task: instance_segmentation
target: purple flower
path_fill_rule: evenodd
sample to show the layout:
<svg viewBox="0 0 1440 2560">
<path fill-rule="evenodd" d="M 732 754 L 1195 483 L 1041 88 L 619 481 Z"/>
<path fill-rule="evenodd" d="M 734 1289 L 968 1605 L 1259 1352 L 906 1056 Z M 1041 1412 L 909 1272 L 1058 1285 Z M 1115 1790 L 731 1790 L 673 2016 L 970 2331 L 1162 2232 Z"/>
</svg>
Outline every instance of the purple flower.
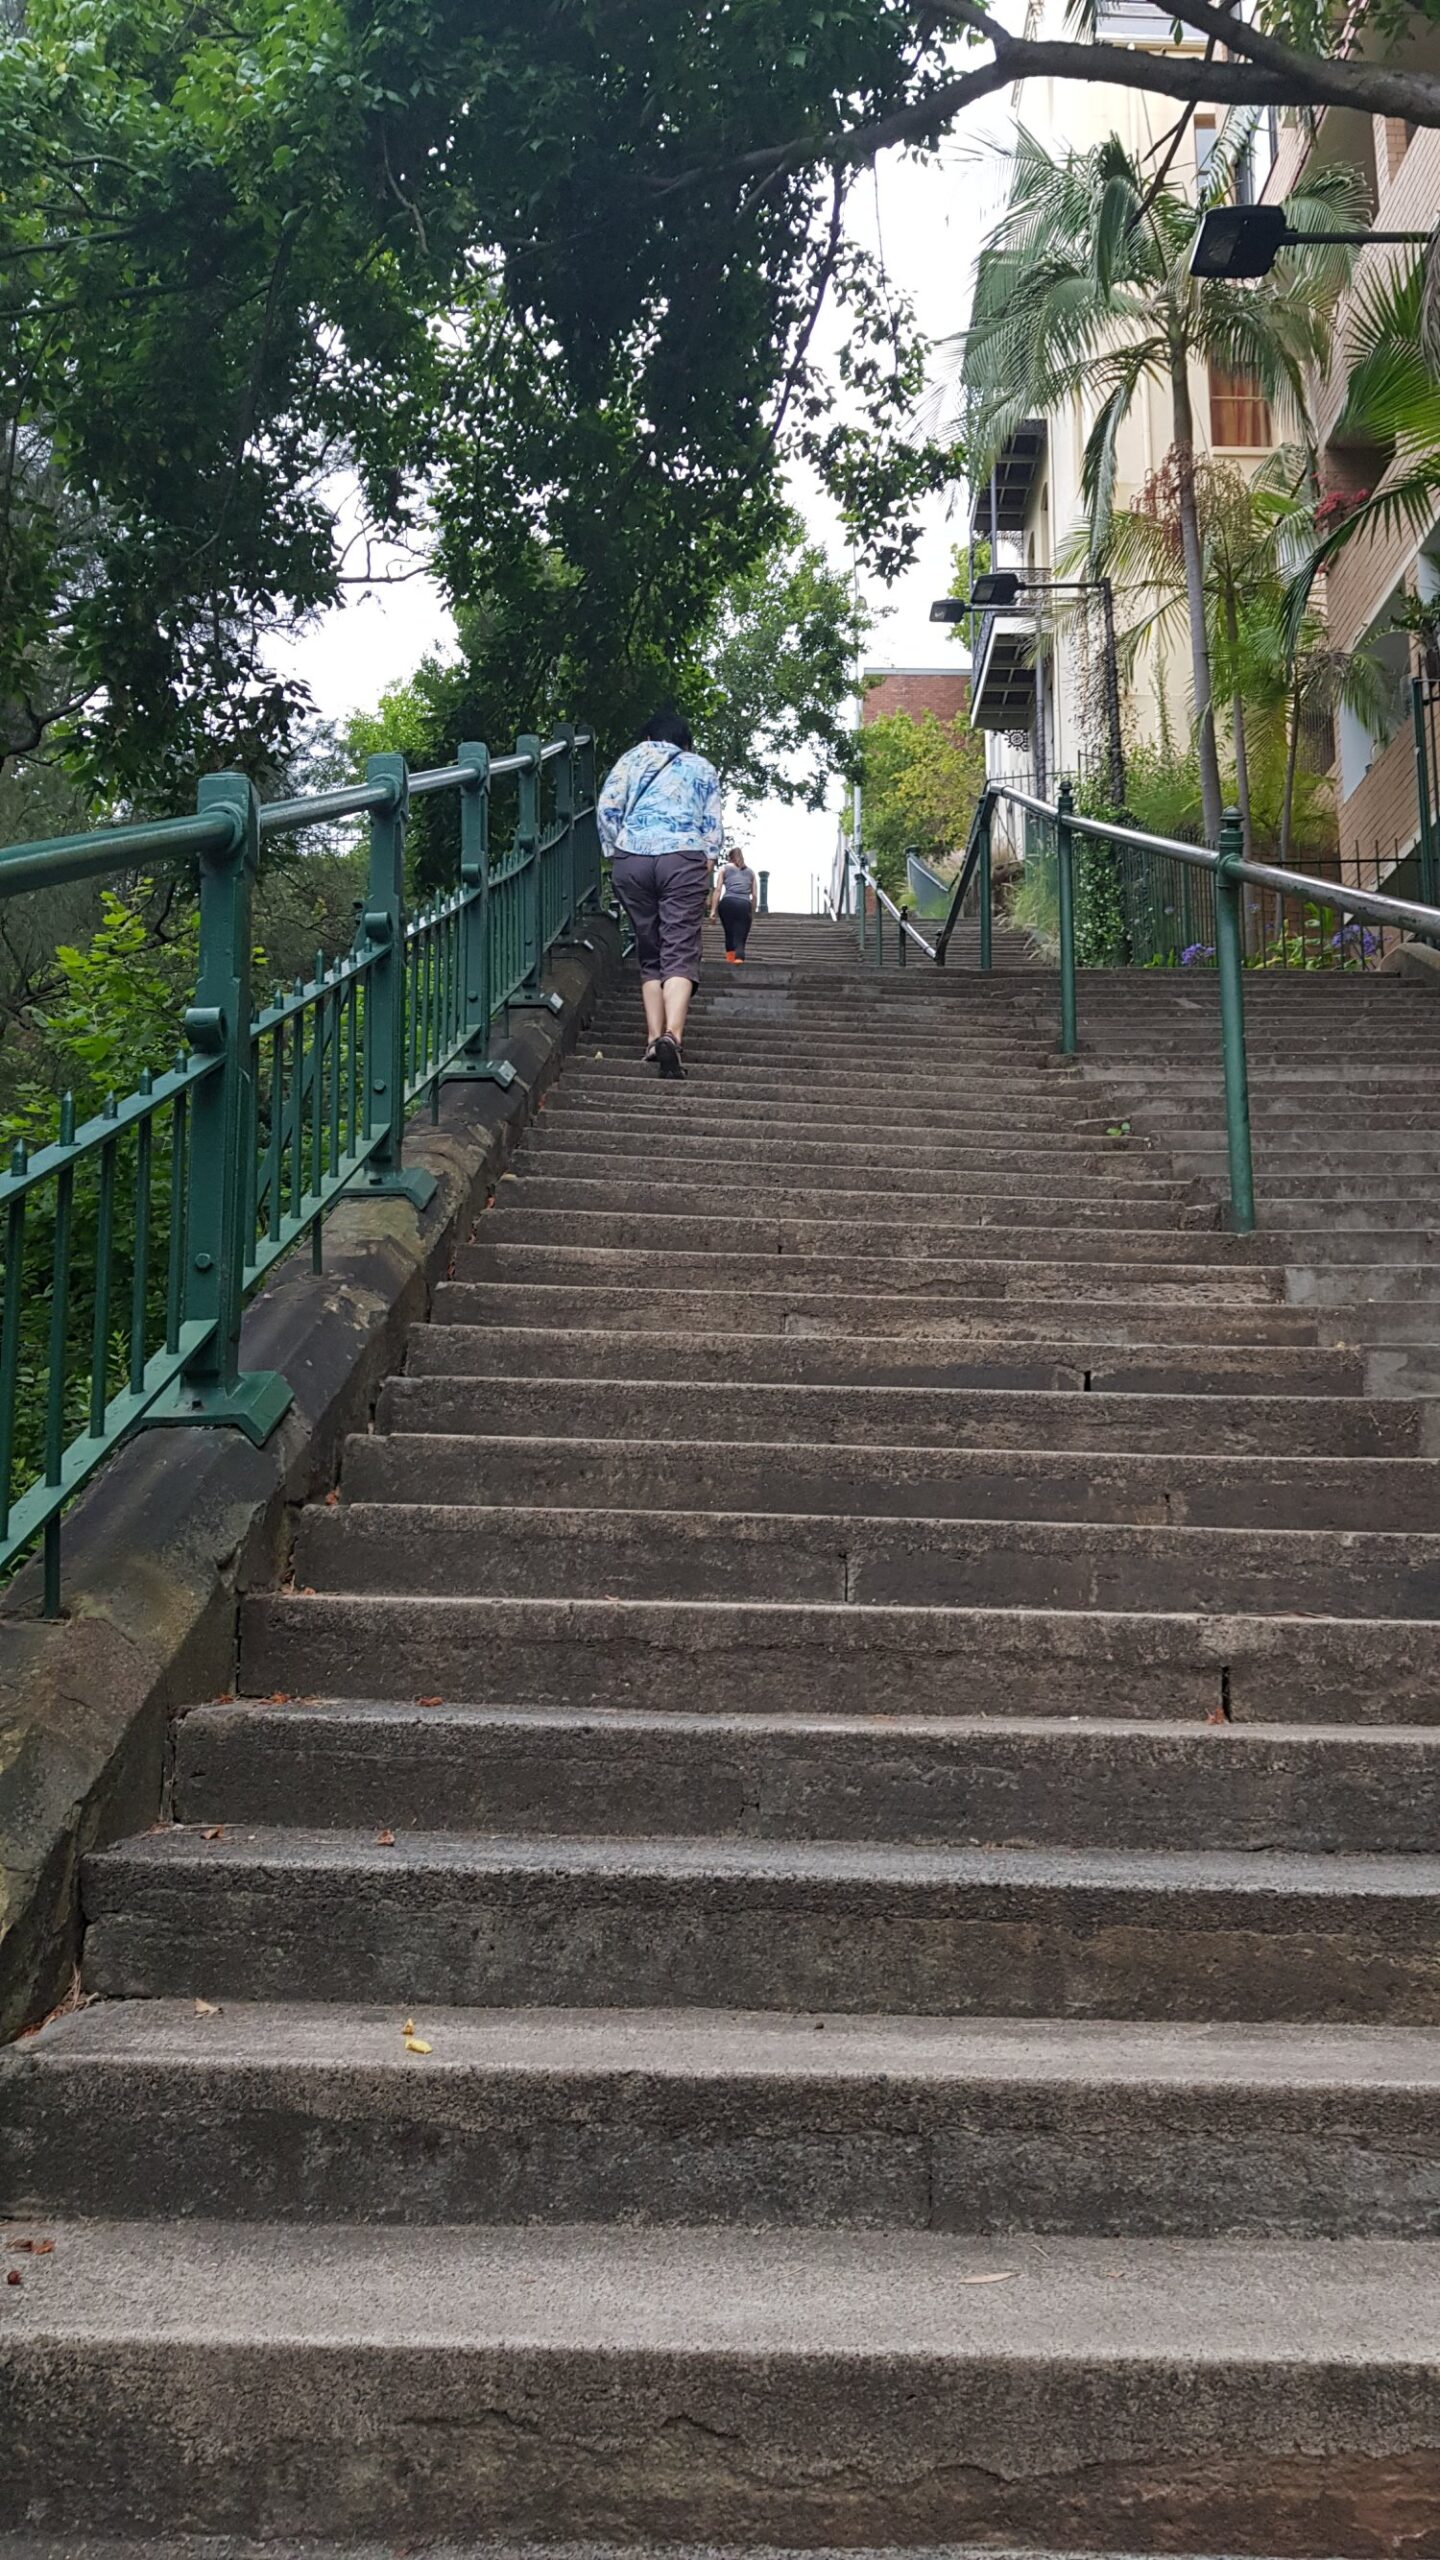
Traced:
<svg viewBox="0 0 1440 2560">
<path fill-rule="evenodd" d="M 1180 954 L 1180 966 L 1191 967 L 1214 956 L 1214 947 L 1197 942 L 1186 947 Z"/>
<path fill-rule="evenodd" d="M 1380 935 L 1367 929 L 1359 920 L 1351 919 L 1344 924 L 1332 935 L 1330 947 L 1337 952 L 1354 952 L 1364 959 L 1373 956 L 1381 947 Z"/>
</svg>

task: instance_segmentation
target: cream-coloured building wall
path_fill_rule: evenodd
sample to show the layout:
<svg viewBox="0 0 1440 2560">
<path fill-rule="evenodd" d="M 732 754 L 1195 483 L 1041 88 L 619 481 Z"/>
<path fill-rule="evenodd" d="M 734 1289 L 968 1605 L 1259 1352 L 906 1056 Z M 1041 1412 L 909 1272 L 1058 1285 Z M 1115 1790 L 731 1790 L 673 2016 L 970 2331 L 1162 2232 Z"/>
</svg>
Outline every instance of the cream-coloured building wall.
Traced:
<svg viewBox="0 0 1440 2560">
<path fill-rule="evenodd" d="M 1052 151 L 1090 149 L 1114 133 L 1140 165 L 1157 166 L 1182 111 L 1176 102 L 1133 89 L 1045 80 L 1018 83 L 1012 97 L 1016 121 Z M 1035 481 L 1023 539 L 1002 545 L 1001 562 L 1052 570 L 1086 525 L 1081 473 L 1085 443 L 1098 411 L 1098 399 L 1081 396 L 1047 416 L 1047 458 Z M 1060 607 L 1052 618 L 1041 692 L 1048 709 L 1047 780 L 1074 768 L 1083 742 L 1095 739 L 1093 664 L 1073 619 Z M 1126 727 L 1131 737 L 1153 744 L 1162 731 L 1161 684 L 1172 737 L 1187 736 L 1191 719 L 1188 649 L 1182 628 L 1162 646 L 1145 649 L 1126 693 Z M 1118 440 L 1116 506 L 1134 506 L 1173 445 L 1173 402 L 1163 382 L 1144 385 Z M 1107 41 L 1143 41 L 1148 49 L 1175 51 L 1169 23 L 1159 12 L 1119 5 L 1103 10 Z M 1242 471 L 1254 471 L 1272 446 L 1211 446 L 1209 384 L 1200 368 L 1192 368 L 1191 397 L 1200 447 Z M 1171 171 L 1171 182 L 1194 193 L 1198 185 L 1194 126 L 1183 137 Z M 1063 0 L 1047 0 L 1031 17 L 1043 34 L 1062 33 L 1066 16 Z M 1122 629 L 1146 615 L 1146 599 L 1117 597 L 1117 616 Z M 1015 770 L 1016 750 L 999 736 L 991 745 L 992 770 Z M 1212 118 L 1217 133 L 1224 114 Z"/>
<path fill-rule="evenodd" d="M 1430 596 L 1440 591 L 1440 511 L 1431 527 L 1396 524 L 1359 539 L 1340 554 L 1324 582 L 1322 602 L 1334 647 L 1345 654 L 1367 645 L 1393 664 L 1396 694 L 1386 720 L 1370 724 L 1343 710 L 1337 723 L 1336 804 L 1341 847 L 1373 862 L 1378 876 L 1417 839 L 1419 819 L 1412 746 L 1403 698 L 1407 664 L 1414 664 L 1411 644 L 1386 630 L 1396 599 L 1407 592 Z M 1289 119 L 1266 195 L 1282 202 L 1313 165 L 1342 163 L 1362 172 L 1377 229 L 1429 231 L 1440 217 L 1440 132 L 1409 128 L 1392 120 L 1333 110 Z M 1356 448 L 1338 432 L 1351 368 L 1356 298 L 1370 278 L 1414 253 L 1380 244 L 1360 252 L 1353 283 L 1337 315 L 1335 357 L 1326 377 L 1312 386 L 1322 485 L 1327 490 L 1353 493 L 1384 485 L 1397 469 L 1382 456 Z"/>
</svg>

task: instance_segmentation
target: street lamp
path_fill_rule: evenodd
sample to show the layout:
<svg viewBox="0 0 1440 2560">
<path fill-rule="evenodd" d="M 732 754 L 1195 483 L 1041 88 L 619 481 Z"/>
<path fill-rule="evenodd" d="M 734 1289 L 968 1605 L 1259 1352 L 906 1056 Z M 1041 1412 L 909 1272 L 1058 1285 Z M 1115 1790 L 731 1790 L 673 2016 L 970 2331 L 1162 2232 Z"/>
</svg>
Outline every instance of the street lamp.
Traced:
<svg viewBox="0 0 1440 2560">
<path fill-rule="evenodd" d="M 1098 594 L 1101 601 L 1104 631 L 1104 692 L 1108 740 L 1109 788 L 1114 809 L 1124 809 L 1127 788 L 1119 695 L 1113 584 L 1108 577 L 1071 581 L 1030 579 L 1015 571 L 992 571 L 974 579 L 967 605 L 956 599 L 944 599 L 931 606 L 932 621 L 957 621 L 964 612 L 1003 612 L 1012 610 L 1023 596 L 1061 593 Z"/>
<path fill-rule="evenodd" d="M 1189 272 L 1197 278 L 1234 281 L 1258 279 L 1270 273 L 1283 249 L 1340 245 L 1357 247 L 1374 244 L 1413 245 L 1427 241 L 1429 233 L 1364 231 L 1295 231 L 1290 227 L 1283 205 L 1230 205 L 1213 208 L 1202 218 L 1191 255 Z"/>
</svg>

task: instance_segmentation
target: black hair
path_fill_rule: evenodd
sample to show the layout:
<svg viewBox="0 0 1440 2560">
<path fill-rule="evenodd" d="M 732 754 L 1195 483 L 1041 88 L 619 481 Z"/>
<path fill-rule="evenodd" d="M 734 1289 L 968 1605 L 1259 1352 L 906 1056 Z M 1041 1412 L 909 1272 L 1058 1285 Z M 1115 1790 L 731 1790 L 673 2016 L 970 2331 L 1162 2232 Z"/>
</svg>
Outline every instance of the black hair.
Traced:
<svg viewBox="0 0 1440 2560">
<path fill-rule="evenodd" d="M 644 733 L 645 740 L 673 745 L 686 752 L 693 750 L 693 734 L 689 724 L 677 710 L 670 708 L 656 713 L 647 724 Z"/>
</svg>

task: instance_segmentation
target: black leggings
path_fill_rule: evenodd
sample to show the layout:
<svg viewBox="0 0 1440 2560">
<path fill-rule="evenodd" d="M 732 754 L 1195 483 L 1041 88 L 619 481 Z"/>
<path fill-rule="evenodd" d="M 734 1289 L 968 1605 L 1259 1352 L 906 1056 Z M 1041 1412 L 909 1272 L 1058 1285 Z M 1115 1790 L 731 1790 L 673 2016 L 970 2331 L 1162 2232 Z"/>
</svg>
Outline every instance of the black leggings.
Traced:
<svg viewBox="0 0 1440 2560">
<path fill-rule="evenodd" d="M 744 956 L 753 918 L 753 909 L 750 900 L 744 898 L 734 899 L 722 896 L 718 904 L 718 915 L 724 930 L 727 953 Z"/>
</svg>

